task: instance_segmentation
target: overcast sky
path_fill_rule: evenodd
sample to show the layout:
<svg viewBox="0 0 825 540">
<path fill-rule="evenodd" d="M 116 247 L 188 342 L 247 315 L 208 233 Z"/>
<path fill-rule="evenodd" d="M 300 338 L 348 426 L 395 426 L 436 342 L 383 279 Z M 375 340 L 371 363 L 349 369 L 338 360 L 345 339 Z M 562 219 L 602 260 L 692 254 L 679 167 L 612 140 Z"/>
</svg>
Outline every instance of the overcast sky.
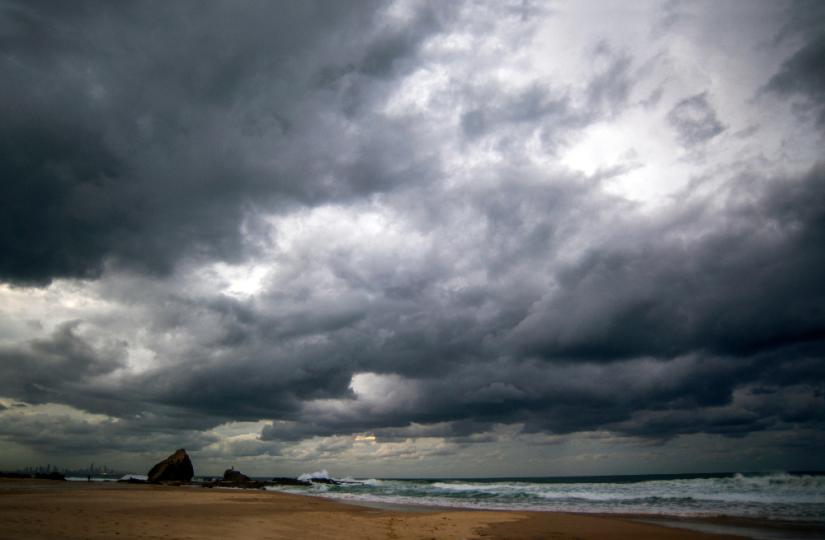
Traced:
<svg viewBox="0 0 825 540">
<path fill-rule="evenodd" d="M 218 473 L 232 465 L 249 474 L 296 474 L 325 467 L 337 476 L 542 475 L 825 468 L 825 15 L 821 1 L 534 2 L 530 1 L 126 2 L 0 1 L 0 470 L 45 462 L 72 467 L 94 462 L 140 473 L 178 447 L 189 450 L 199 474 Z"/>
</svg>

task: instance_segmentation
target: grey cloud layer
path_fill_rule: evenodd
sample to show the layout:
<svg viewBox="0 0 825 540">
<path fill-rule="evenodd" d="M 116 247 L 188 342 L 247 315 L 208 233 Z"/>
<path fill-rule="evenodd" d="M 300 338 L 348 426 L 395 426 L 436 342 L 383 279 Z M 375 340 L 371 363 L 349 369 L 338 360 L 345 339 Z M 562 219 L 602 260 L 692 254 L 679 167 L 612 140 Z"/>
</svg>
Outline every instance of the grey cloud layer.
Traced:
<svg viewBox="0 0 825 540">
<path fill-rule="evenodd" d="M 825 96 L 825 37 L 822 32 L 822 26 L 825 22 L 825 7 L 815 2 L 797 2 L 787 32 L 793 36 L 794 31 L 801 32 L 806 38 L 802 46 L 789 58 L 784 62 L 780 71 L 771 78 L 766 88 L 785 96 L 802 97 L 803 101 L 798 105 L 804 118 L 813 113 L 820 128 L 825 127 L 825 110 L 822 106 Z"/>
<path fill-rule="evenodd" d="M 715 112 L 708 101 L 706 92 L 680 100 L 673 108 L 668 115 L 668 119 L 678 134 L 679 140 L 686 146 L 691 146 L 708 141 L 723 131 L 724 127 L 719 121 Z"/>
<path fill-rule="evenodd" d="M 422 4 L 401 24 L 383 7 L 365 3 L 129 4 L 33 5 L 11 2 L 0 7 L 0 60 L 6 81 L 0 88 L 0 175 L 5 193 L 0 203 L 0 281 L 43 287 L 59 278 L 89 278 L 88 289 L 113 303 L 116 316 L 91 314 L 83 320 L 59 321 L 50 335 L 0 345 L 0 395 L 33 404 L 61 403 L 109 417 L 97 423 L 18 413 L 0 403 L 3 436 L 40 450 L 176 446 L 176 432 L 197 449 L 216 441 L 206 430 L 227 422 L 268 420 L 259 441 L 234 444 L 238 456 L 317 436 L 374 432 L 385 441 L 432 435 L 465 444 L 486 440 L 497 425 L 517 425 L 523 433 L 571 433 L 599 429 L 657 441 L 692 432 L 740 436 L 761 430 L 822 432 L 825 332 L 825 164 L 807 163 L 802 173 L 758 173 L 758 165 L 714 172 L 725 180 L 711 191 L 697 178 L 676 195 L 667 212 L 652 214 L 603 188 L 615 170 L 588 175 L 526 159 L 528 142 L 552 158 L 585 130 L 635 107 L 657 110 L 687 152 L 715 143 L 729 133 L 714 94 L 703 91 L 663 97 L 662 89 L 633 93 L 646 61 L 598 39 L 588 53 L 596 68 L 585 81 L 539 80 L 514 89 L 465 67 L 429 105 L 443 117 L 412 111 L 402 118 L 380 112 L 402 79 L 425 65 L 433 73 L 451 60 L 422 54 L 429 38 L 450 31 L 458 13 Z M 772 92 L 821 101 L 822 36 L 803 31 L 804 45 L 761 83 Z M 198 267 L 218 261 L 275 267 L 252 298 L 239 298 L 194 288 L 189 282 Z M 390 246 L 379 236 L 362 238 L 325 220 L 324 210 L 352 218 L 380 212 L 382 233 L 397 227 Z M 450 161 L 485 150 L 512 158 L 480 165 L 451 165 Z M 147 368 L 130 369 L 139 344 L 153 356 Z M 312 237 L 303 221 L 319 211 L 320 233 Z M 286 248 L 277 241 L 285 234 L 298 235 Z"/>
<path fill-rule="evenodd" d="M 408 26 L 395 30 L 382 23 L 380 11 L 367 2 L 350 4 L 331 2 L 245 3 L 234 6 L 203 6 L 195 3 L 110 5 L 84 1 L 72 7 L 10 2 L 1 9 L 4 84 L 0 96 L 4 120 L 0 137 L 4 188 L 0 276 L 10 282 L 43 284 L 56 277 L 95 277 L 107 261 L 161 274 L 168 273 L 182 255 L 238 259 L 246 248 L 240 230 L 249 213 L 262 206 L 268 209 L 356 197 L 390 188 L 393 182 L 405 182 L 405 171 L 424 177 L 427 167 L 398 152 L 391 135 L 394 128 L 377 118 L 366 119 L 357 137 L 346 136 L 349 115 L 361 114 L 381 85 L 366 82 L 405 69 L 404 60 L 437 24 L 434 14 L 423 8 Z"/>
</svg>

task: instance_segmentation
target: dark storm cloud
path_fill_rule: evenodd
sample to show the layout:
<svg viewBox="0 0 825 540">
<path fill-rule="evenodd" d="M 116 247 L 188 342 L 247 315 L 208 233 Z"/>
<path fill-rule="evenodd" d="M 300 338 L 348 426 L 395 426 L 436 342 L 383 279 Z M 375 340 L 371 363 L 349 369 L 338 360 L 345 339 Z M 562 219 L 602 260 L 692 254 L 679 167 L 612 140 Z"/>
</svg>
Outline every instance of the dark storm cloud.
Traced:
<svg viewBox="0 0 825 540">
<path fill-rule="evenodd" d="M 150 429 L 142 429 L 137 423 L 126 420 L 110 420 L 91 421 L 77 418 L 59 411 L 46 411 L 37 413 L 10 413 L 0 417 L 0 438 L 18 442 L 45 454 L 63 454 L 74 457 L 81 455 L 93 455 L 101 451 L 133 453 L 150 452 L 161 455 L 171 448 L 183 446 L 192 451 L 196 451 L 218 439 L 213 435 L 200 432 L 195 429 L 188 429 L 154 426 Z"/>
<path fill-rule="evenodd" d="M 784 387 L 771 384 L 766 380 L 764 385 L 748 387 L 738 393 L 737 400 L 724 406 L 710 407 L 702 409 L 692 408 L 673 408 L 637 413 L 633 417 L 614 426 L 615 430 L 626 434 L 651 438 L 666 438 L 681 434 L 698 433 L 710 433 L 738 437 L 765 430 L 822 429 L 825 425 L 825 415 L 822 411 L 823 403 L 822 390 L 815 385 L 805 384 Z"/>
<path fill-rule="evenodd" d="M 819 33 L 787 60 L 783 64 L 779 72 L 771 78 L 767 86 L 769 90 L 785 95 L 798 95 L 804 98 L 804 110 L 818 115 L 816 121 L 820 127 L 825 127 L 825 110 L 823 106 L 825 99 L 825 34 Z"/>
<path fill-rule="evenodd" d="M 520 150 L 514 143 L 520 139 L 523 132 L 537 131 L 544 146 L 550 152 L 554 152 L 570 131 L 587 124 L 592 117 L 590 111 L 578 110 L 571 105 L 569 97 L 562 92 L 555 91 L 541 83 L 537 83 L 516 93 L 505 93 L 494 87 L 469 90 L 464 99 L 464 111 L 461 116 L 460 125 L 462 133 L 469 144 L 485 144 L 492 142 L 498 147 L 510 152 L 516 153 Z"/>
<path fill-rule="evenodd" d="M 667 118 L 671 125 L 676 131 L 678 139 L 684 146 L 689 147 L 704 143 L 724 131 L 725 127 L 718 119 L 714 110 L 707 98 L 707 93 L 703 92 L 689 97 L 677 102 L 668 114 Z"/>
<path fill-rule="evenodd" d="M 122 366 L 126 356 L 125 344 L 115 341 L 98 348 L 93 347 L 77 334 L 78 321 L 72 321 L 60 325 L 49 338 L 33 340 L 25 344 L 16 346 L 5 346 L 0 349 L 0 392 L 28 402 L 39 403 L 64 400 L 74 387 L 75 391 L 90 379 L 109 374 Z"/>
<path fill-rule="evenodd" d="M 631 170 L 627 162 L 587 175 L 528 159 L 527 140 L 553 159 L 586 128 L 641 109 L 654 111 L 687 149 L 701 148 L 725 130 L 706 92 L 680 89 L 671 111 L 659 109 L 674 96 L 660 81 L 639 90 L 641 56 L 618 51 L 599 38 L 583 51 L 594 66 L 583 81 L 532 78 L 516 86 L 443 68 L 446 88 L 429 96 L 437 119 L 404 104 L 396 116 L 378 112 L 405 75 L 439 73 L 439 54 L 420 58 L 426 39 L 444 30 L 445 14 L 423 4 L 403 23 L 391 21 L 381 6 L 364 3 L 113 4 L 11 4 L 0 10 L 1 108 L 0 281 L 44 285 L 59 277 L 100 277 L 86 285 L 109 305 L 90 309 L 88 320 L 59 323 L 50 335 L 0 347 L 0 395 L 38 405 L 60 403 L 107 418 L 31 413 L 0 405 L 0 434 L 34 448 L 81 452 L 104 448 L 128 451 L 186 446 L 214 453 L 212 427 L 235 421 L 271 421 L 257 441 L 231 441 L 233 456 L 277 455 L 286 444 L 316 437 L 371 432 L 384 441 L 439 436 L 460 444 L 494 440 L 497 426 L 515 426 L 529 435 L 604 430 L 657 441 L 689 432 L 736 436 L 766 430 L 814 430 L 822 427 L 825 332 L 825 166 L 818 164 L 802 175 L 754 174 L 752 166 L 712 190 L 694 180 L 665 212 L 652 213 L 603 189 L 606 182 Z M 200 263 L 254 261 L 272 270 L 251 298 L 233 298 L 197 282 Z M 769 85 L 775 91 L 817 97 L 815 39 L 788 60 Z M 345 227 L 372 212 L 388 214 L 375 236 Z M 473 166 L 476 150 L 505 157 Z"/>
<path fill-rule="evenodd" d="M 342 129 L 364 101 L 373 99 L 367 80 L 392 74 L 437 24 L 436 15 L 423 8 L 412 22 L 395 31 L 381 21 L 381 12 L 368 3 L 300 2 L 223 5 L 134 3 L 127 5 L 84 2 L 67 5 L 10 2 L 3 5 L 0 44 L 4 77 L 0 98 L 4 121 L 0 129 L 0 177 L 3 183 L 0 279 L 16 283 L 47 284 L 53 277 L 95 277 L 108 262 L 155 273 L 168 273 L 181 256 L 239 259 L 245 248 L 240 225 L 257 208 L 309 204 L 387 190 L 407 173 L 426 177 L 422 163 L 408 163 L 380 136 L 364 130 L 365 138 L 329 138 L 327 132 Z M 387 155 L 387 162 L 365 160 L 365 154 Z"/>
<path fill-rule="evenodd" d="M 81 334 L 82 330 L 80 321 L 69 321 L 58 326 L 48 338 L 31 340 L 22 344 L 0 348 L 0 394 L 13 397 L 24 402 L 12 404 L 12 408 L 24 408 L 30 404 L 62 403 L 93 413 L 119 417 L 120 421 L 114 425 L 119 429 L 143 432 L 205 429 L 214 425 L 215 420 L 158 402 L 152 404 L 150 391 L 138 386 L 139 382 L 132 380 L 123 381 L 116 374 L 126 366 L 128 344 L 119 340 L 106 339 L 103 343 L 93 344 Z"/>
<path fill-rule="evenodd" d="M 596 48 L 593 60 L 595 64 L 604 65 L 591 82 L 587 90 L 588 111 L 599 111 L 608 116 L 614 115 L 623 108 L 628 98 L 632 85 L 632 77 L 631 70 L 632 58 L 625 54 L 619 54 L 613 51 L 607 43 L 601 41 Z"/>
<path fill-rule="evenodd" d="M 730 225 L 692 241 L 680 238 L 676 230 L 682 230 L 681 216 L 654 237 L 637 238 L 627 245 L 592 251 L 575 264 L 558 273 L 561 294 L 555 294 L 538 303 L 514 333 L 516 341 L 528 346 L 528 352 L 549 358 L 583 357 L 607 360 L 644 355 L 671 356 L 702 350 L 718 354 L 742 356 L 777 347 L 825 338 L 822 308 L 825 292 L 817 271 L 825 261 L 822 237 L 825 233 L 825 168 L 820 164 L 801 179 L 775 183 L 758 202 L 731 209 Z M 685 205 L 686 217 L 695 219 L 705 212 L 702 201 Z"/>
<path fill-rule="evenodd" d="M 511 364 L 505 368 L 479 362 L 456 372 L 448 379 L 419 381 L 420 400 L 412 411 L 400 408 L 392 414 L 370 415 L 353 403 L 353 415 L 343 419 L 336 413 L 325 419 L 315 414 L 305 419 L 317 434 L 337 434 L 369 430 L 385 440 L 417 436 L 447 437 L 457 439 L 491 430 L 497 424 L 523 423 L 523 431 L 558 434 L 604 429 L 625 434 L 650 438 L 666 438 L 685 433 L 713 433 L 736 435 L 767 429 L 779 429 L 797 426 L 821 426 L 824 419 L 822 390 L 809 382 L 810 369 L 782 360 L 780 371 L 796 374 L 797 383 L 793 385 L 773 384 L 767 361 L 744 361 L 727 358 L 705 359 L 694 356 L 670 360 L 636 360 L 608 366 L 580 363 L 563 369 L 541 364 Z M 295 436 L 288 426 L 279 425 L 262 433 L 263 437 Z M 624 391 L 604 391 L 612 387 L 622 387 Z M 739 418 L 734 429 L 731 418 Z M 296 421 L 294 428 L 306 428 Z"/>
<path fill-rule="evenodd" d="M 556 275 L 559 284 L 543 300 L 515 302 L 515 318 L 506 314 L 484 320 L 463 315 L 458 297 L 446 305 L 428 304 L 420 294 L 417 307 L 429 316 L 401 327 L 367 316 L 368 328 L 394 335 L 369 353 L 367 338 L 350 350 L 351 372 L 404 373 L 415 396 L 389 393 L 378 409 L 342 391 L 348 413 L 322 407 L 293 412 L 284 417 L 293 421 L 264 430 L 264 438 L 298 439 L 311 433 L 328 435 L 367 431 L 395 436 L 410 423 L 433 424 L 472 421 L 479 431 L 496 423 L 524 423 L 527 431 L 571 432 L 608 427 L 634 435 L 669 436 L 682 432 L 745 433 L 783 425 L 783 412 L 772 404 L 747 410 L 730 408 L 737 389 L 750 385 L 786 387 L 800 384 L 808 396 L 804 410 L 815 411 L 818 403 L 813 382 L 825 375 L 817 365 L 825 340 L 822 311 L 825 294 L 816 270 L 824 263 L 822 198 L 825 184 L 821 166 L 800 178 L 773 181 L 760 199 L 728 208 L 728 225 L 693 242 L 676 241 L 676 233 L 660 223 L 621 243 L 588 254 Z M 522 218 L 498 223 L 501 233 L 531 235 L 516 228 L 524 225 L 527 204 L 511 210 Z M 670 224 L 702 217 L 704 201 L 694 201 Z M 495 294 L 493 287 L 477 292 L 479 299 L 470 304 L 476 311 Z M 510 261 L 526 259 L 501 246 L 491 251 Z M 796 418 L 801 424 L 822 422 L 821 415 Z M 604 391 L 623 380 L 625 392 Z M 530 289 L 523 281 L 510 291 Z M 640 417 L 638 411 L 664 411 Z M 341 334 L 335 340 L 345 344 L 348 338 Z M 442 425 L 432 433 L 447 432 Z M 490 270 L 497 261 L 487 260 Z"/>
<path fill-rule="evenodd" d="M 576 221 L 594 215 L 585 207 L 601 208 L 606 226 L 624 214 L 607 212 L 608 199 L 594 197 L 585 186 L 557 178 L 553 184 L 512 183 L 508 197 L 491 197 L 497 188 L 473 188 L 474 196 L 462 195 L 487 219 L 484 250 L 462 254 L 483 263 L 492 278 L 487 284 L 446 295 L 437 292 L 451 268 L 433 263 L 429 279 L 419 279 L 415 294 L 398 294 L 398 284 L 419 276 L 417 267 L 386 274 L 368 260 L 351 260 L 336 252 L 333 264 L 316 250 L 317 263 L 336 269 L 341 291 L 331 304 L 297 272 L 254 304 L 225 298 L 211 301 L 178 298 L 155 312 L 157 332 L 173 327 L 201 337 L 167 353 L 166 361 L 141 375 L 126 379 L 130 404 L 119 404 L 110 388 L 107 400 L 93 401 L 95 384 L 74 398 L 64 384 L 65 400 L 87 410 L 130 417 L 144 411 L 155 414 L 147 429 L 205 428 L 233 420 L 279 419 L 261 433 L 264 440 L 295 441 L 314 436 L 373 432 L 389 441 L 408 436 L 445 436 L 458 440 L 502 424 L 523 424 L 525 431 L 563 433 L 608 428 L 635 436 L 662 437 L 699 432 L 739 434 L 787 425 L 817 425 L 815 381 L 824 377 L 820 363 L 825 335 L 821 310 L 825 294 L 816 271 L 823 263 L 825 177 L 820 166 L 800 178 L 769 181 L 758 199 L 731 203 L 715 230 L 687 241 L 677 233 L 708 222 L 704 200 L 686 200 L 682 213 L 660 222 L 623 227 L 634 234 L 583 252 L 571 265 L 551 264 L 547 257 L 577 229 Z M 357 394 L 349 384 L 358 373 L 374 373 L 387 388 L 378 403 Z M 789 415 L 768 395 L 798 387 L 803 414 Z M 734 404 L 735 393 L 749 387 L 767 389 L 744 408 Z M 325 400 L 337 400 L 341 408 L 324 406 Z M 22 399 L 30 395 L 16 395 L 13 383 L 5 391 Z M 508 170 L 510 179 L 526 171 Z M 619 384 L 623 392 L 604 391 Z"/>
<path fill-rule="evenodd" d="M 512 153 L 521 151 L 516 142 L 522 140 L 525 132 L 537 132 L 544 147 L 549 153 L 555 153 L 560 145 L 572 134 L 583 127 L 615 115 L 626 104 L 632 85 L 632 58 L 625 54 L 617 53 L 606 42 L 599 42 L 592 54 L 592 63 L 596 72 L 587 82 L 584 92 L 584 104 L 574 104 L 570 89 L 551 80 L 540 80 L 518 91 L 503 91 L 496 82 L 486 81 L 482 84 L 470 85 L 463 89 L 460 125 L 463 134 L 470 143 L 487 143 L 493 140 L 497 147 Z"/>
<path fill-rule="evenodd" d="M 293 441 L 316 435 L 344 435 L 367 431 L 386 441 L 415 437 L 446 437 L 451 439 L 472 441 L 472 435 L 491 431 L 497 424 L 522 424 L 525 433 L 567 433 L 601 429 L 648 438 L 666 438 L 685 433 L 714 433 L 737 435 L 759 430 L 822 425 L 822 391 L 807 382 L 785 387 L 771 383 L 765 369 L 756 369 L 753 362 L 733 362 L 729 359 L 702 360 L 694 357 L 667 361 L 656 360 L 636 361 L 610 366 L 580 365 L 562 369 L 540 364 L 511 364 L 506 370 L 478 362 L 443 379 L 415 380 L 417 398 L 409 407 L 394 402 L 394 397 L 387 397 L 378 411 L 354 399 L 344 410 L 312 408 L 296 420 L 276 423 L 264 429 L 261 436 L 265 440 Z M 624 387 L 624 392 L 605 392 L 611 385 Z M 735 390 L 744 383 L 746 390 Z M 794 368 L 786 363 L 783 369 Z"/>
<path fill-rule="evenodd" d="M 763 89 L 781 96 L 796 98 L 792 103 L 797 114 L 805 121 L 812 116 L 816 116 L 816 123 L 821 129 L 825 124 L 825 109 L 822 105 L 825 94 L 825 77 L 821 74 L 825 68 L 825 34 L 822 29 L 825 22 L 825 7 L 821 2 L 801 0 L 791 4 L 788 10 L 789 18 L 776 37 L 776 42 L 792 41 L 796 47 L 795 52 L 785 59 L 778 72 L 771 77 Z"/>
<path fill-rule="evenodd" d="M 565 97 L 553 97 L 547 89 L 536 85 L 514 95 L 502 96 L 497 96 L 488 91 L 483 92 L 478 100 L 486 104 L 480 108 L 474 108 L 464 113 L 461 119 L 461 127 L 468 138 L 473 139 L 491 131 L 496 131 L 504 125 L 511 124 L 527 123 L 531 126 L 547 117 L 555 124 L 569 124 L 578 122 Z"/>
</svg>

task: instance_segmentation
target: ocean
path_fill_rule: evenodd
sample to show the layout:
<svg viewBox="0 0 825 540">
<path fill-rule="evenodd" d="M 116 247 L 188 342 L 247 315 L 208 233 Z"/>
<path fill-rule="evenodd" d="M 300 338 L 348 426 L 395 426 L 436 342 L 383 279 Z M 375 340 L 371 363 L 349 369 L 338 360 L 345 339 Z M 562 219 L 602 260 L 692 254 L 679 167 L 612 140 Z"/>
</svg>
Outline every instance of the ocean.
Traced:
<svg viewBox="0 0 825 540">
<path fill-rule="evenodd" d="M 690 517 L 725 517 L 796 522 L 822 523 L 825 519 L 825 473 L 784 473 L 726 473 L 704 474 L 566 477 L 442 479 L 399 479 L 341 478 L 345 483 L 339 485 L 317 484 L 308 487 L 278 486 L 266 488 L 272 490 L 319 496 L 357 503 L 416 505 L 479 509 L 554 511 L 587 513 Z M 324 470 L 304 476 L 329 476 Z"/>
</svg>

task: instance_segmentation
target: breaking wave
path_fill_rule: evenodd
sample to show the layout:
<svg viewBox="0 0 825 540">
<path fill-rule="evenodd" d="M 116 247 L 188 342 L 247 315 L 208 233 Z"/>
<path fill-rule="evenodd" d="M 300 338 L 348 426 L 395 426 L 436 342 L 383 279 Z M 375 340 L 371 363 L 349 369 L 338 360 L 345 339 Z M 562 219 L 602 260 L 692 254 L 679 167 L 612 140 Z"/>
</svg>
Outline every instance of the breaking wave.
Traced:
<svg viewBox="0 0 825 540">
<path fill-rule="evenodd" d="M 308 487 L 278 487 L 274 489 L 356 502 L 372 502 L 491 509 L 514 509 L 595 513 L 617 513 L 686 516 L 726 516 L 798 521 L 822 521 L 825 514 L 825 475 L 788 473 L 756 474 L 726 474 L 556 478 L 454 479 L 403 480 L 397 479 L 341 479 L 351 482 L 338 485 L 318 484 Z M 331 478 L 327 470 L 300 475 L 300 479 Z"/>
</svg>

